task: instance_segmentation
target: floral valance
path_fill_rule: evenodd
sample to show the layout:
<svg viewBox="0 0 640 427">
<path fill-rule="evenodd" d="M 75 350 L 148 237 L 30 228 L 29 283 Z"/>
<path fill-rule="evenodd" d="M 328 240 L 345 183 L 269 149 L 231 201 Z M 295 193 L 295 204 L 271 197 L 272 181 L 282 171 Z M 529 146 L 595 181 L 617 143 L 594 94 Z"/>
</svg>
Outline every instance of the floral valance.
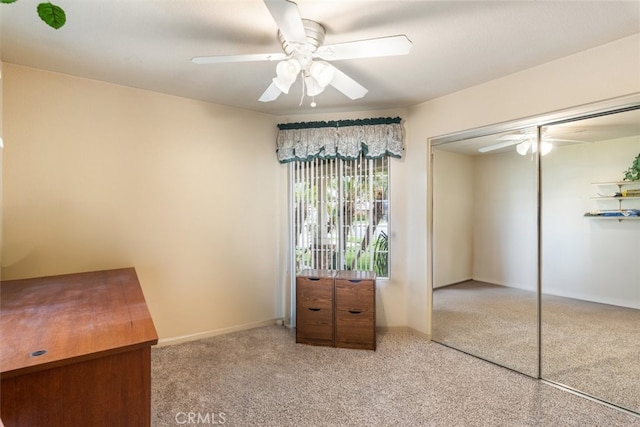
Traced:
<svg viewBox="0 0 640 427">
<path fill-rule="evenodd" d="M 404 152 L 404 132 L 400 117 L 390 118 L 363 119 L 321 122 L 287 123 L 278 125 L 279 130 L 277 138 L 277 156 L 280 163 L 285 163 L 295 161 L 306 161 L 318 158 L 326 159 L 328 158 L 357 159 L 363 152 L 366 158 L 376 158 L 386 156 L 401 158 Z"/>
</svg>

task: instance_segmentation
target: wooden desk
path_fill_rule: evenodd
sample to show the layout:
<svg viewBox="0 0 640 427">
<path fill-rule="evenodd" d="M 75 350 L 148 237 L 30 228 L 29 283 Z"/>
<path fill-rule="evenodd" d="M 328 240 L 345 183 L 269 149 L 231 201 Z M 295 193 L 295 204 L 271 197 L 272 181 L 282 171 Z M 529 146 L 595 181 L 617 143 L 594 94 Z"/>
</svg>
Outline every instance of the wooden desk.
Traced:
<svg viewBox="0 0 640 427">
<path fill-rule="evenodd" d="M 157 334 L 141 290 L 134 268 L 121 269 L 29 279 L 2 281 L 0 287 L 0 329 L 1 337 L 0 364 L 0 414 L 6 427 L 25 426 L 149 426 L 150 422 L 150 369 L 151 345 L 157 344 Z"/>
</svg>

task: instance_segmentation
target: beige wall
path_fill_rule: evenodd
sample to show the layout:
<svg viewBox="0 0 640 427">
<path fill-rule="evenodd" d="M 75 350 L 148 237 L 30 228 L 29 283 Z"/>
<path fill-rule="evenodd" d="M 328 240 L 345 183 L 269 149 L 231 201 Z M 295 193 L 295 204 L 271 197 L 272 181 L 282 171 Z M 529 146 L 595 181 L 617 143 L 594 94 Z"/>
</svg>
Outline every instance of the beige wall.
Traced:
<svg viewBox="0 0 640 427">
<path fill-rule="evenodd" d="M 430 277 L 427 271 L 427 153 L 428 139 L 461 131 L 533 116 L 640 92 L 640 34 L 629 37 L 480 85 L 413 107 L 408 116 L 407 156 L 401 167 L 396 169 L 393 178 L 394 182 L 409 183 L 396 202 L 402 205 L 405 216 L 405 222 L 396 228 L 398 234 L 407 238 L 402 240 L 405 254 L 411 254 L 406 259 L 407 325 L 429 334 L 429 301 L 428 285 Z"/>
<path fill-rule="evenodd" d="M 391 214 L 394 228 L 391 237 L 391 281 L 379 284 L 378 321 L 387 326 L 405 325 L 429 333 L 427 250 L 427 140 L 431 137 L 535 115 L 640 91 L 640 34 L 403 110 L 353 113 L 318 116 L 275 117 L 7 64 L 4 68 L 4 167 L 2 279 L 135 265 L 161 337 L 167 339 L 190 335 L 199 336 L 267 322 L 284 315 L 288 291 L 286 232 L 286 167 L 276 163 L 273 143 L 278 122 L 397 115 L 404 117 L 408 148 L 404 159 L 391 162 Z"/>
<path fill-rule="evenodd" d="M 3 216 L 2 207 L 2 192 L 3 184 L 2 186 L 3 176 L 2 172 L 3 156 L 4 149 L 0 146 L 0 262 L 2 259 L 2 237 L 3 233 L 2 226 L 2 220 Z M 2 69 L 3 65 L 0 60 L 0 138 L 3 138 L 3 112 L 3 92 Z M 1 261 L 0 263 L 0 280 L 2 277 Z"/>
<path fill-rule="evenodd" d="M 513 150 L 505 152 L 489 153 L 474 158 L 474 207 L 471 213 L 474 223 L 472 238 L 474 250 L 473 279 L 481 281 L 534 291 L 536 290 L 538 272 L 537 251 L 538 214 L 537 193 L 537 164 L 531 155 L 523 156 Z"/>
<path fill-rule="evenodd" d="M 618 200 L 593 200 L 597 194 L 612 194 L 620 190 L 617 186 L 592 184 L 619 181 L 640 151 L 640 135 L 586 144 L 569 145 L 555 149 L 542 159 L 542 265 L 542 285 L 545 293 L 640 309 L 640 229 L 638 221 L 612 221 L 582 217 L 583 213 L 601 209 L 618 209 Z M 622 202 L 622 209 L 640 209 L 640 199 L 629 199 Z M 640 188 L 639 182 L 628 188 Z"/>
<path fill-rule="evenodd" d="M 212 333 L 267 322 L 282 316 L 281 255 L 277 249 L 286 225 L 286 168 L 278 164 L 275 155 L 275 118 L 271 116 L 4 63 L 3 73 L 4 89 L 4 158 L 3 239 L 2 278 L 6 279 L 135 266 L 161 339 Z"/>
<path fill-rule="evenodd" d="M 473 278 L 473 262 L 474 258 L 473 243 L 474 217 L 474 199 L 475 189 L 474 180 L 475 164 L 474 157 L 438 149 L 434 146 L 431 165 L 432 173 L 428 176 L 433 180 L 431 188 L 433 200 L 433 245 L 435 249 L 433 256 L 433 288 L 446 286 Z"/>
<path fill-rule="evenodd" d="M 277 318 L 286 317 L 290 311 L 287 234 L 287 167 L 277 163 L 274 148 L 276 122 L 394 116 L 407 116 L 403 110 L 397 110 L 288 117 L 275 117 L 6 63 L 7 140 L 6 161 L 3 170 L 5 181 L 2 280 L 135 265 L 162 342 L 175 342 L 272 322 Z M 392 255 L 391 266 L 395 278 L 378 283 L 378 323 L 382 326 L 406 326 L 406 304 L 402 257 Z M 402 160 L 392 159 L 392 169 Z M 391 248 L 398 238 L 391 234 Z"/>
</svg>

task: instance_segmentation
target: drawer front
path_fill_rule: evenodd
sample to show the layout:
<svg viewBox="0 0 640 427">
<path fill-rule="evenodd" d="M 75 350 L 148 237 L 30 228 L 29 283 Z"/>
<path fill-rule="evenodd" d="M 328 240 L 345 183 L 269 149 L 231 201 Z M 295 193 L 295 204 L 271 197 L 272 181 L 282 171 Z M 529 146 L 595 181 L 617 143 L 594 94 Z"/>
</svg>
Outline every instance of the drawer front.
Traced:
<svg viewBox="0 0 640 427">
<path fill-rule="evenodd" d="M 335 284 L 335 296 L 336 310 L 343 310 L 347 311 L 352 310 L 358 311 L 373 312 L 375 307 L 375 299 L 374 282 L 369 280 L 363 280 L 359 281 L 336 279 Z"/>
<path fill-rule="evenodd" d="M 357 349 L 366 349 L 375 350 L 376 344 L 374 313 L 372 311 L 364 312 L 360 312 L 355 310 L 349 311 L 336 311 L 336 329 L 335 343 L 336 347 L 352 348 Z"/>
<path fill-rule="evenodd" d="M 296 334 L 296 341 L 299 343 L 304 343 L 320 345 L 333 345 L 334 333 L 333 310 L 330 308 L 319 308 L 303 307 L 297 306 Z"/>
<path fill-rule="evenodd" d="M 296 280 L 296 305 L 300 307 L 309 308 L 316 308 L 331 309 L 333 305 L 333 279 L 329 278 L 314 278 L 298 277 Z"/>
</svg>

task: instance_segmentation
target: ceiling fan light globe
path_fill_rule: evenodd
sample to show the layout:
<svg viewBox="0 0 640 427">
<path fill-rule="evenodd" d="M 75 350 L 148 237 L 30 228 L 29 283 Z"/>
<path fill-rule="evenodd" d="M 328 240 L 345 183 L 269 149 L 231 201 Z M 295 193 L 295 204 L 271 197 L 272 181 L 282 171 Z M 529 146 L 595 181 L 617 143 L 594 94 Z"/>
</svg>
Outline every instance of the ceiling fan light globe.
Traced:
<svg viewBox="0 0 640 427">
<path fill-rule="evenodd" d="M 307 96 L 313 97 L 318 95 L 324 91 L 325 87 L 320 85 L 316 79 L 312 76 L 310 75 L 305 77 L 305 81 L 306 91 Z"/>
<path fill-rule="evenodd" d="M 532 148 L 532 152 L 535 152 L 535 147 L 532 147 L 532 143 L 528 140 L 523 142 L 516 145 L 516 149 L 517 153 L 523 156 L 526 155 L 530 148 Z"/>
<path fill-rule="evenodd" d="M 335 68 L 328 63 L 324 61 L 314 61 L 311 65 L 309 70 L 309 74 L 315 79 L 320 86 L 325 87 L 329 85 L 333 79 L 335 74 Z"/>
<path fill-rule="evenodd" d="M 530 141 L 528 140 L 516 145 L 516 150 L 519 154 L 524 156 L 529 152 L 533 154 L 538 151 L 538 141 Z M 549 153 L 553 149 L 553 144 L 547 141 L 542 141 L 540 144 L 540 154 L 543 156 Z"/>
<path fill-rule="evenodd" d="M 296 79 L 301 69 L 300 64 L 294 59 L 279 62 L 276 68 L 276 73 L 278 77 L 282 82 L 293 83 Z"/>
</svg>

